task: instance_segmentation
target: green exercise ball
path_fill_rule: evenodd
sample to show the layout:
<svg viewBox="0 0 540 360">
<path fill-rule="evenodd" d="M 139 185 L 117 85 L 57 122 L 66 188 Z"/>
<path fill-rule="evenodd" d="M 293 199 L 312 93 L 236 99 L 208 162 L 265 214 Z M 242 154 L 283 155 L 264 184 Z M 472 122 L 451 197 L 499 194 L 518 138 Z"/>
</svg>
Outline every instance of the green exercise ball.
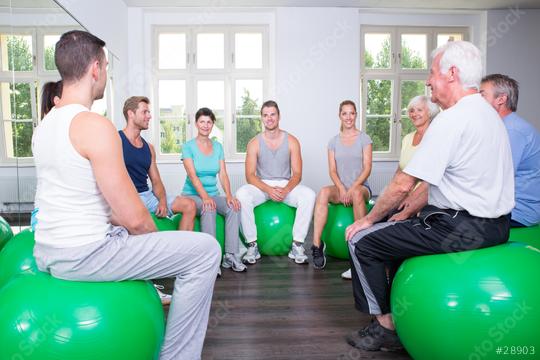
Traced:
<svg viewBox="0 0 540 360">
<path fill-rule="evenodd" d="M 27 229 L 14 236 L 5 246 L 0 252 L 0 288 L 7 284 L 15 275 L 26 273 L 35 274 L 37 271 L 37 266 L 33 254 L 34 242 L 34 233 Z"/>
<path fill-rule="evenodd" d="M 510 230 L 509 241 L 519 242 L 536 247 L 538 249 L 540 249 L 540 224 L 529 227 L 511 228 Z"/>
<path fill-rule="evenodd" d="M 13 236 L 13 234 L 10 226 L 0 215 L 0 251 L 4 246 Z"/>
<path fill-rule="evenodd" d="M 259 250 L 262 255 L 278 256 L 285 255 L 290 251 L 292 245 L 293 237 L 292 230 L 295 218 L 296 208 L 291 207 L 281 202 L 275 202 L 270 200 L 254 208 L 256 228 L 257 230 L 257 242 Z"/>
<path fill-rule="evenodd" d="M 341 204 L 328 204 L 328 212 L 327 221 L 320 239 L 326 244 L 325 253 L 333 257 L 341 259 L 350 259 L 348 244 L 345 239 L 345 229 L 354 222 L 354 213 L 352 207 L 346 207 Z M 374 201 L 370 200 L 369 202 L 366 202 L 366 208 L 368 212 L 371 210 L 374 205 Z"/>
<path fill-rule="evenodd" d="M 407 260 L 400 267 L 393 281 L 391 296 L 391 309 L 398 334 L 405 348 L 414 360 L 499 359 L 504 356 L 496 354 L 497 347 L 527 346 L 530 354 L 532 346 L 537 353 L 540 348 L 538 329 L 540 322 L 540 287 L 535 285 L 535 276 L 540 273 L 540 250 L 519 243 L 509 243 L 484 249 L 455 253 L 415 257 Z M 530 358 L 524 355 L 512 358 Z"/>
<path fill-rule="evenodd" d="M 225 231 L 225 221 L 224 217 L 220 214 L 216 214 L 216 238 L 221 248 L 223 255 L 224 251 Z M 175 215 L 172 220 L 177 229 L 182 218 L 182 214 L 180 213 Z M 200 216 L 196 216 L 194 223 L 194 230 L 192 231 L 200 232 Z"/>
<path fill-rule="evenodd" d="M 89 360 L 100 359 L 105 360 L 122 359 L 139 360 L 158 359 L 164 332 L 164 316 L 160 300 L 151 283 L 143 281 L 101 282 L 80 282 L 60 280 L 39 271 L 35 276 L 19 275 L 0 291 L 0 355 L 0 359 L 20 360 Z"/>
<path fill-rule="evenodd" d="M 174 231 L 178 229 L 176 228 L 174 223 L 170 218 L 166 217 L 162 218 L 158 217 L 153 213 L 151 213 L 151 216 L 155 224 L 158 231 Z"/>
</svg>

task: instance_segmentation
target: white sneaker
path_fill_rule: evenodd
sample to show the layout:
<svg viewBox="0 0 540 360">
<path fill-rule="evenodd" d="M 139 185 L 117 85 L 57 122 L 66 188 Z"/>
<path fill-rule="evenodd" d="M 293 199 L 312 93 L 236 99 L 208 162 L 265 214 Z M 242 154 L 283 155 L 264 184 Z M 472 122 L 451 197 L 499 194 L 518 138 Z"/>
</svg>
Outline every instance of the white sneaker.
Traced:
<svg viewBox="0 0 540 360">
<path fill-rule="evenodd" d="M 170 295 L 166 294 L 159 290 L 163 290 L 165 286 L 161 285 L 154 284 L 154 286 L 160 298 L 162 305 L 168 305 L 170 304 L 172 299 L 172 295 Z"/>
<path fill-rule="evenodd" d="M 261 256 L 259 252 L 258 247 L 256 243 L 253 244 L 255 245 L 249 245 L 246 253 L 243 258 L 243 262 L 246 262 L 250 264 L 255 264 L 257 260 L 261 258 Z"/>
<path fill-rule="evenodd" d="M 303 245 L 297 245 L 293 242 L 291 249 L 288 255 L 289 258 L 295 260 L 295 263 L 300 264 L 306 264 L 308 258 L 305 252 Z"/>
<path fill-rule="evenodd" d="M 238 272 L 242 272 L 247 270 L 246 266 L 233 254 L 229 253 L 226 253 L 223 259 L 222 263 L 222 267 L 227 269 L 231 268 L 233 271 Z"/>
<path fill-rule="evenodd" d="M 341 274 L 341 276 L 343 279 L 350 280 L 352 279 L 351 269 L 349 267 L 349 269 Z"/>
</svg>

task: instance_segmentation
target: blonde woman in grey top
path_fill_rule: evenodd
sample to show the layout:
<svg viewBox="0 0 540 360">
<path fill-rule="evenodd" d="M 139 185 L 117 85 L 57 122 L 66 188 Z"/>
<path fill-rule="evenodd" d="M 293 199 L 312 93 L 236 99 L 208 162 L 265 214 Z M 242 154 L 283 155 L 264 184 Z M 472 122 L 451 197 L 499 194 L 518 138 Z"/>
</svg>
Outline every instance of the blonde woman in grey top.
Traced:
<svg viewBox="0 0 540 360">
<path fill-rule="evenodd" d="M 331 139 L 328 145 L 328 154 L 329 174 L 334 184 L 321 189 L 316 200 L 314 222 L 314 231 L 312 251 L 313 255 L 313 264 L 316 269 L 323 269 L 326 264 L 321 237 L 322 232 L 327 220 L 329 203 L 352 206 L 355 220 L 364 217 L 367 213 L 365 202 L 372 196 L 367 180 L 371 172 L 372 164 L 372 142 L 369 136 L 356 128 L 356 121 L 357 113 L 355 103 L 349 100 L 341 102 L 339 109 L 339 116 L 341 124 L 340 133 Z"/>
</svg>

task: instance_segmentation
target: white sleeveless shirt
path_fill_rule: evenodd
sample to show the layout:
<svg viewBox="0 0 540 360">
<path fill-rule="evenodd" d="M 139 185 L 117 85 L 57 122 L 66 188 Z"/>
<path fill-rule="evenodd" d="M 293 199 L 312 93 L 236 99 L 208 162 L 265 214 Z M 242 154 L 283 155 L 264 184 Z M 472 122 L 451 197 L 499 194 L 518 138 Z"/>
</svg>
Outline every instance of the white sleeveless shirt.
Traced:
<svg viewBox="0 0 540 360">
<path fill-rule="evenodd" d="M 89 160 L 81 156 L 73 146 L 69 136 L 69 131 L 72 120 L 78 114 L 89 110 L 82 105 L 72 104 L 57 108 L 53 108 L 35 130 L 32 143 L 39 189 L 36 193 L 36 202 L 39 206 L 38 219 L 35 236 L 36 243 L 42 244 L 57 248 L 64 248 L 80 246 L 102 240 L 113 227 L 110 223 L 111 209 L 97 185 Z"/>
</svg>

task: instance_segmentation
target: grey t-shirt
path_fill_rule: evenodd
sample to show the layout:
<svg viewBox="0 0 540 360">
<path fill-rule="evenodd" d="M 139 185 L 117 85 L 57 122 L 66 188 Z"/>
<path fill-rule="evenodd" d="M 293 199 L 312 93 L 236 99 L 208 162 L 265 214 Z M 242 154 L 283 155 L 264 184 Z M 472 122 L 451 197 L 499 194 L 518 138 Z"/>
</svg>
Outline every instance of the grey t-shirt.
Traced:
<svg viewBox="0 0 540 360">
<path fill-rule="evenodd" d="M 348 190 L 361 173 L 363 170 L 363 148 L 372 143 L 371 138 L 366 134 L 362 132 L 358 136 L 354 143 L 347 146 L 342 143 L 339 134 L 330 139 L 327 149 L 333 151 L 336 164 L 337 174 L 341 181 Z M 365 186 L 369 186 L 367 179 L 364 183 Z"/>
<path fill-rule="evenodd" d="M 277 149 L 273 150 L 269 148 L 263 138 L 262 134 L 258 134 L 259 148 L 256 170 L 256 173 L 259 178 L 265 180 L 289 180 L 291 177 L 291 169 L 289 145 L 289 136 L 287 132 L 283 131 L 283 140 L 281 144 Z"/>
</svg>

